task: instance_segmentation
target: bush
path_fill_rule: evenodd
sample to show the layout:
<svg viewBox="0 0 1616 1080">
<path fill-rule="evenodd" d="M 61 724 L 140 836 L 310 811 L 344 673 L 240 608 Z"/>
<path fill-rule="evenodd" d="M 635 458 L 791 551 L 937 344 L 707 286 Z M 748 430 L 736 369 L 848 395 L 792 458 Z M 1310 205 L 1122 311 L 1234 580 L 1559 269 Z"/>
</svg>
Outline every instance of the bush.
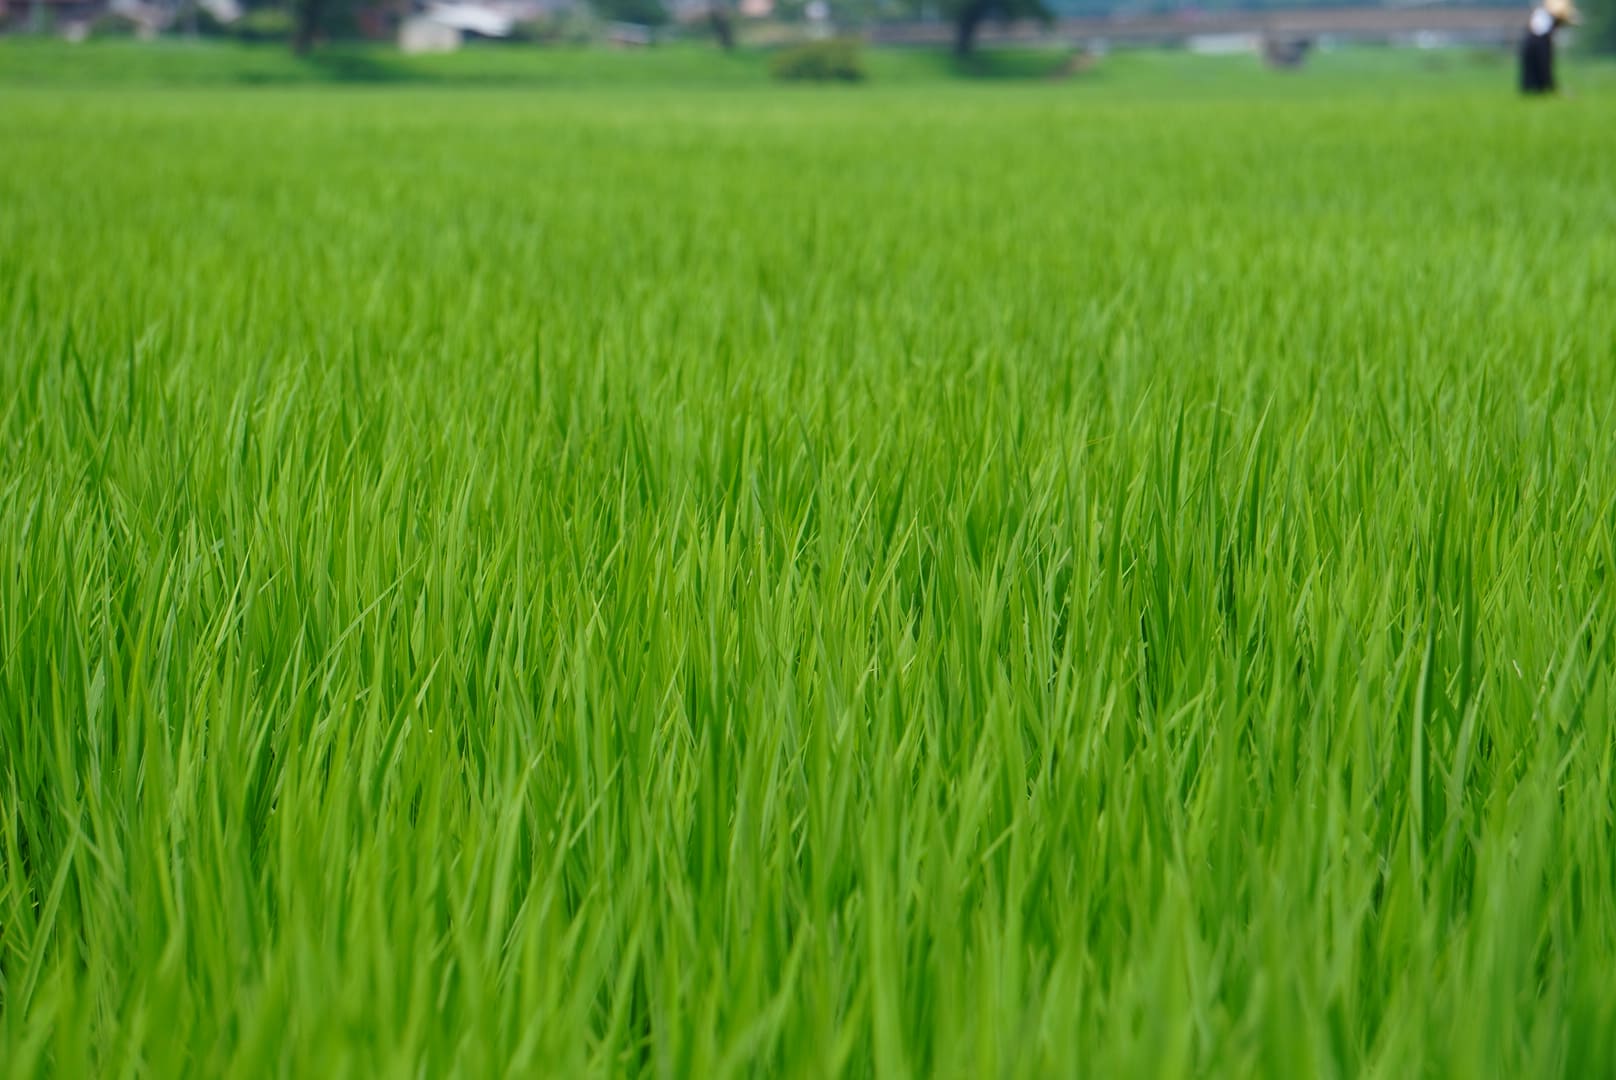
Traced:
<svg viewBox="0 0 1616 1080">
<path fill-rule="evenodd" d="M 769 66 L 774 78 L 790 81 L 835 81 L 856 82 L 866 78 L 859 42 L 851 38 L 838 38 L 803 44 L 786 49 L 774 55 Z"/>
</svg>

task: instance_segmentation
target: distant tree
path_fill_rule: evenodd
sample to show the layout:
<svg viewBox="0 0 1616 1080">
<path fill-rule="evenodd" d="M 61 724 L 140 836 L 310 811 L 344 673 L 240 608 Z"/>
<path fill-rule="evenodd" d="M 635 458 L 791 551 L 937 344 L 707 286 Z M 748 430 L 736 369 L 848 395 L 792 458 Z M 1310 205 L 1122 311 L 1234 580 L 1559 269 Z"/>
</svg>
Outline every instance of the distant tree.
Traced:
<svg viewBox="0 0 1616 1080">
<path fill-rule="evenodd" d="M 294 53 L 300 56 L 307 55 L 319 41 L 329 38 L 352 38 L 360 31 L 357 21 L 361 6 L 387 7 L 387 0 L 367 5 L 363 5 L 363 0 L 290 0 L 293 23 L 291 40 Z"/>
<path fill-rule="evenodd" d="M 955 31 L 954 50 L 956 56 L 966 57 L 974 53 L 978 32 L 984 23 L 994 17 L 1009 19 L 1025 17 L 1049 18 L 1049 11 L 1041 0 L 944 0 L 940 8 L 953 22 Z"/>
<path fill-rule="evenodd" d="M 309 53 L 320 33 L 327 13 L 328 0 L 296 0 L 292 49 L 296 55 L 303 56 Z"/>
<path fill-rule="evenodd" d="M 720 47 L 727 52 L 733 50 L 735 45 L 734 15 L 728 0 L 710 0 L 708 11 L 708 19 L 716 40 Z"/>
<path fill-rule="evenodd" d="M 594 9 L 600 17 L 613 21 L 648 26 L 661 26 L 668 21 L 668 11 L 660 0 L 594 0 Z"/>
</svg>

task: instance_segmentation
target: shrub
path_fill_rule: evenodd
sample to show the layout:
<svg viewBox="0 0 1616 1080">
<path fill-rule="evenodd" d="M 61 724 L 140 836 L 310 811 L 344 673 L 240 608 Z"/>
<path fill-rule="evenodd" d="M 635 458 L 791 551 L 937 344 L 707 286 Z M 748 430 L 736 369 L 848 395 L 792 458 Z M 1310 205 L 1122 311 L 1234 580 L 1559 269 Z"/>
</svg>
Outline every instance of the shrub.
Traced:
<svg viewBox="0 0 1616 1080">
<path fill-rule="evenodd" d="M 792 81 L 862 81 L 866 76 L 859 41 L 851 38 L 838 38 L 797 45 L 775 54 L 770 63 L 771 74 L 777 79 Z"/>
</svg>

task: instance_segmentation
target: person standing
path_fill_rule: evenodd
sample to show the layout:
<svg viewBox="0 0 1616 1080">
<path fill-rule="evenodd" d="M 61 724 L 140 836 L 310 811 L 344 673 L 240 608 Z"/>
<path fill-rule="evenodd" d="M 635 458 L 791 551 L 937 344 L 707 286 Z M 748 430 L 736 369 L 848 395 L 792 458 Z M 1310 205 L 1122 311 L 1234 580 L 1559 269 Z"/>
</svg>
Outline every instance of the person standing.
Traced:
<svg viewBox="0 0 1616 1080">
<path fill-rule="evenodd" d="M 1532 12 L 1520 51 L 1520 84 L 1522 92 L 1528 94 L 1554 93 L 1557 88 L 1554 69 L 1554 34 L 1560 27 L 1579 24 L 1580 16 L 1571 0 L 1543 0 Z"/>
</svg>

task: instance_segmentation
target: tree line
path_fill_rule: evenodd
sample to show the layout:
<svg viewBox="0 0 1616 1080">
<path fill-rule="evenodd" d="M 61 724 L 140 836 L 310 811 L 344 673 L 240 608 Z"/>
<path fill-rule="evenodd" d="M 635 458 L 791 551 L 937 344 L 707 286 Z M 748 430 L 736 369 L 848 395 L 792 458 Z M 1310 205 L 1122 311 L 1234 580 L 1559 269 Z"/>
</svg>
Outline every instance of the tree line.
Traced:
<svg viewBox="0 0 1616 1080">
<path fill-rule="evenodd" d="M 835 22 L 856 24 L 897 14 L 940 16 L 953 25 L 953 51 L 962 58 L 974 53 L 981 29 L 994 19 L 1049 19 L 1054 13 L 1044 0 L 897 0 L 896 4 L 873 0 L 836 0 L 830 5 Z M 356 0 L 293 0 L 292 49 L 300 55 L 307 54 L 330 30 L 334 22 L 351 22 Z M 606 19 L 657 26 L 669 20 L 668 11 L 661 0 L 595 0 L 593 7 Z M 1616 0 L 1593 0 L 1583 38 L 1593 51 L 1616 54 Z M 728 51 L 736 47 L 736 14 L 732 0 L 707 0 L 705 21 L 717 46 Z M 1352 4 L 1352 0 L 1286 0 L 1276 3 L 1259 0 L 1207 0 L 1194 6 L 1201 10 L 1217 10 Z M 1099 13 L 1112 7 L 1103 0 L 1083 5 L 1085 12 Z M 1176 0 L 1165 0 L 1172 7 Z"/>
</svg>

